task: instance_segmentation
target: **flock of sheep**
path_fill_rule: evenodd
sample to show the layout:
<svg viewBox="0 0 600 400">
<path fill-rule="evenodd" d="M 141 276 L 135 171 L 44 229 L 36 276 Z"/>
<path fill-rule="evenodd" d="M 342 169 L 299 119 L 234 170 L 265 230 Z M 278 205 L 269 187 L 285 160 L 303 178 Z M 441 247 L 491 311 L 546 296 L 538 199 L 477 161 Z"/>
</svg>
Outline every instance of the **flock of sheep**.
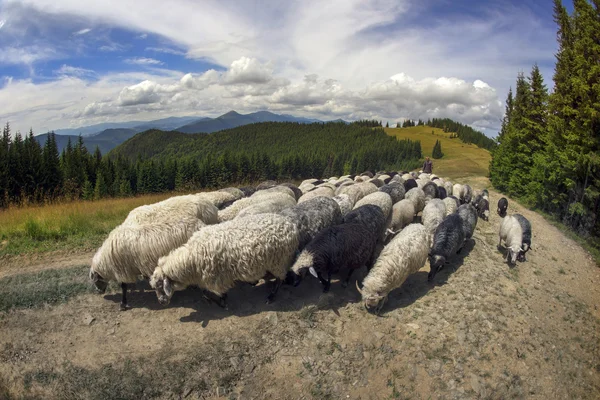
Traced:
<svg viewBox="0 0 600 400">
<path fill-rule="evenodd" d="M 167 305 L 176 291 L 195 285 L 203 289 L 206 297 L 226 308 L 226 293 L 239 282 L 254 284 L 263 279 L 272 285 L 267 301 L 272 302 L 282 282 L 298 286 L 308 273 L 319 279 L 326 293 L 330 288 L 332 273 L 341 275 L 342 287 L 347 286 L 355 270 L 366 266 L 369 272 L 358 289 L 366 308 L 379 313 L 391 291 L 401 286 L 408 276 L 422 268 L 429 258 L 430 267 L 429 282 L 472 236 L 479 218 L 489 221 L 489 197 L 486 189 L 475 195 L 469 185 L 455 184 L 431 174 L 411 172 L 373 174 L 366 172 L 360 175 L 305 180 L 299 187 L 289 183 L 264 182 L 256 187 L 228 188 L 212 192 L 173 197 L 161 202 L 135 208 L 120 226 L 113 230 L 93 258 L 89 275 L 98 290 L 105 292 L 109 280 L 120 282 L 122 289 L 121 309 L 127 309 L 127 284 L 135 282 L 141 276 L 149 280 L 161 304 Z M 524 261 L 531 244 L 531 225 L 521 214 L 506 216 L 507 200 L 503 197 L 498 204 L 498 213 L 503 219 L 500 230 L 500 243 L 506 241 L 508 262 Z"/>
</svg>

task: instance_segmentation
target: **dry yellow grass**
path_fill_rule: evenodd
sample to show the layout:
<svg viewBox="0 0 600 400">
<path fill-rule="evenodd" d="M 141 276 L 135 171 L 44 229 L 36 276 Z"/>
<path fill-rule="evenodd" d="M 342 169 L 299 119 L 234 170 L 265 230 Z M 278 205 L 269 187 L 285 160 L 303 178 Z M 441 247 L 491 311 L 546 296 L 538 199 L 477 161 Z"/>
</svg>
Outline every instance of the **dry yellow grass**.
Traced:
<svg viewBox="0 0 600 400">
<path fill-rule="evenodd" d="M 105 235 L 125 219 L 130 210 L 141 205 L 154 203 L 173 196 L 173 192 L 163 194 L 149 195 L 130 198 L 108 199 L 97 201 L 82 201 L 40 206 L 15 207 L 4 211 L 0 211 L 0 254 L 15 254 L 34 251 L 47 251 L 68 248 L 92 248 L 97 246 Z"/>
<path fill-rule="evenodd" d="M 434 173 L 441 176 L 446 176 L 452 179 L 464 178 L 474 176 L 488 176 L 489 163 L 491 159 L 491 155 L 489 151 L 478 147 L 472 144 L 465 144 L 457 138 L 451 139 L 449 133 L 445 133 L 442 129 L 425 126 L 418 126 L 407 128 L 385 128 L 386 133 L 399 139 L 420 140 L 424 156 L 431 156 L 436 140 L 440 140 L 444 157 L 441 159 L 433 160 L 434 169 Z"/>
</svg>

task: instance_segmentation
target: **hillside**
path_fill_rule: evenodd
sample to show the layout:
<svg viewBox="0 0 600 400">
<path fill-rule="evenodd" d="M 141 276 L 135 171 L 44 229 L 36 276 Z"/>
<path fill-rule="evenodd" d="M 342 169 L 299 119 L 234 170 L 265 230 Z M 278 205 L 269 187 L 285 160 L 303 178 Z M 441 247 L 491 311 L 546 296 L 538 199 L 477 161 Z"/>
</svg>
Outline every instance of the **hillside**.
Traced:
<svg viewBox="0 0 600 400">
<path fill-rule="evenodd" d="M 189 135 L 184 133 L 173 131 L 164 131 L 153 129 L 135 135 L 108 153 L 110 157 L 117 157 L 120 155 L 134 162 L 139 157 L 145 159 L 153 157 L 162 153 L 169 146 L 174 146 L 192 142 L 194 138 Z"/>
<path fill-rule="evenodd" d="M 107 129 L 94 136 L 90 136 L 82 137 L 85 146 L 89 152 L 94 152 L 97 146 L 103 155 L 126 140 L 132 137 L 139 132 L 135 129 L 129 128 L 110 128 L 112 129 Z M 78 142 L 80 136 L 70 135 L 60 135 L 56 134 L 55 136 L 58 150 L 60 153 L 65 147 L 66 149 L 69 139 L 73 145 Z M 42 134 L 34 137 L 43 147 L 47 139 L 48 134 Z"/>
<path fill-rule="evenodd" d="M 434 172 L 442 176 L 447 176 L 454 179 L 473 175 L 484 176 L 488 176 L 489 163 L 491 159 L 491 155 L 489 151 L 481 148 L 473 144 L 466 144 L 457 138 L 450 138 L 451 133 L 444 132 L 439 128 L 434 128 L 427 126 L 417 126 L 405 128 L 385 128 L 384 130 L 389 135 L 401 139 L 420 140 L 423 153 L 423 156 L 431 156 L 432 150 L 436 140 L 440 140 L 444 155 L 442 159 L 433 160 Z"/>
</svg>

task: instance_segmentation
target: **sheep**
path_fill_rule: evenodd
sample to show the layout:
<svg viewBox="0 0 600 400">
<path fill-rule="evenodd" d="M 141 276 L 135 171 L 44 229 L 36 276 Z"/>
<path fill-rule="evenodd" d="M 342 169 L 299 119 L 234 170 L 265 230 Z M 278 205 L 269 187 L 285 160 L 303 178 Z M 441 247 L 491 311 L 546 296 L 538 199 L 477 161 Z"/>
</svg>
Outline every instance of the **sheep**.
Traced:
<svg viewBox="0 0 600 400">
<path fill-rule="evenodd" d="M 465 232 L 463 228 L 463 222 L 460 216 L 456 212 L 446 217 L 436 229 L 433 237 L 432 246 L 428 256 L 430 265 L 430 271 L 428 275 L 428 281 L 432 282 L 436 274 L 442 269 L 444 265 L 448 263 L 449 258 L 453 255 L 460 252 L 465 242 Z"/>
<path fill-rule="evenodd" d="M 334 199 L 326 197 L 317 197 L 290 208 L 285 209 L 279 213 L 289 218 L 296 224 L 299 232 L 299 245 L 298 249 L 301 250 L 321 231 L 333 225 L 341 224 L 342 220 L 342 216 L 340 208 L 338 204 Z"/>
<path fill-rule="evenodd" d="M 236 200 L 246 196 L 245 195 L 244 192 L 243 193 L 240 189 L 233 187 L 226 187 L 228 188 L 224 188 L 217 191 L 220 192 L 224 192 L 232 194 L 235 198 Z"/>
<path fill-rule="evenodd" d="M 121 283 L 122 292 L 121 311 L 129 308 L 126 297 L 128 283 L 135 283 L 140 274 L 147 278 L 151 276 L 159 258 L 187 242 L 193 234 L 208 223 L 216 223 L 218 210 L 214 205 L 203 199 L 195 199 L 184 205 L 182 197 L 189 198 L 199 196 L 179 196 L 175 201 L 158 203 L 151 206 L 153 212 L 149 213 L 149 207 L 145 205 L 143 213 L 136 213 L 136 209 L 132 211 L 124 223 L 113 229 L 96 253 L 92 260 L 89 277 L 99 291 L 105 292 L 108 282 L 113 280 Z M 152 217 L 154 222 L 143 222 L 142 217 Z"/>
<path fill-rule="evenodd" d="M 531 238 L 532 234 L 530 221 L 521 214 L 512 214 L 518 221 L 521 226 L 522 232 L 522 244 L 521 249 L 522 249 L 519 253 L 518 257 L 518 261 L 522 262 L 526 261 L 525 253 L 531 249 Z"/>
<path fill-rule="evenodd" d="M 404 180 L 401 175 L 396 174 L 396 175 L 393 176 L 390 182 L 397 182 L 403 185 L 404 181 Z"/>
<path fill-rule="evenodd" d="M 379 176 L 378 179 L 384 182 L 385 184 L 387 179 L 388 180 L 391 179 L 391 176 L 387 174 L 383 174 Z"/>
<path fill-rule="evenodd" d="M 342 282 L 342 287 L 346 288 L 353 272 L 365 265 L 370 269 L 377 240 L 368 227 L 360 223 L 349 223 L 330 227 L 322 231 L 304 248 L 291 268 L 290 276 L 294 286 L 298 286 L 308 271 L 322 282 L 324 294 L 330 290 L 331 274 L 341 272 L 345 272 Z"/>
<path fill-rule="evenodd" d="M 226 192 L 216 191 L 211 192 L 205 192 L 197 193 L 196 195 L 201 197 L 205 199 L 211 203 L 219 209 L 223 208 L 225 204 L 231 204 L 231 202 L 234 202 L 239 199 L 234 195 L 230 193 Z"/>
<path fill-rule="evenodd" d="M 253 283 L 270 274 L 276 278 L 274 286 L 267 299 L 268 303 L 272 302 L 292 263 L 298 244 L 298 228 L 289 218 L 274 214 L 250 215 L 249 216 L 215 225 L 208 226 L 195 233 L 189 241 L 166 256 L 160 258 L 150 280 L 151 287 L 155 289 L 158 300 L 162 305 L 168 305 L 175 291 L 184 289 L 190 285 L 195 285 L 218 296 L 220 304 L 226 308 L 226 292 L 238 282 L 248 282 Z"/>
<path fill-rule="evenodd" d="M 415 210 L 414 203 L 410 200 L 404 199 L 399 202 L 393 205 L 392 210 L 392 217 L 388 227 L 392 231 L 388 233 L 394 234 L 398 232 L 408 225 L 413 222 L 415 214 Z"/>
<path fill-rule="evenodd" d="M 302 192 L 304 194 L 314 189 L 315 187 L 315 185 L 311 184 L 301 184 L 299 187 L 299 188 Z"/>
<path fill-rule="evenodd" d="M 430 181 L 428 181 L 419 178 L 414 181 L 417 183 L 417 187 L 423 189 L 423 187 Z"/>
<path fill-rule="evenodd" d="M 507 216 L 503 218 L 499 233 L 499 242 L 498 247 L 500 247 L 503 241 L 505 241 L 507 250 L 506 259 L 511 265 L 515 265 L 520 253 L 523 252 L 523 230 L 518 218 L 514 216 Z"/>
<path fill-rule="evenodd" d="M 391 212 L 392 208 L 392 202 L 391 198 L 387 193 L 381 192 L 375 192 L 363 197 L 360 201 L 356 202 L 353 208 L 355 210 L 360 207 L 366 205 L 371 204 L 379 207 L 383 212 L 385 217 L 388 218 Z"/>
<path fill-rule="evenodd" d="M 457 213 L 460 217 L 463 222 L 463 226 L 465 233 L 465 238 L 470 239 L 473 235 L 475 228 L 477 224 L 477 210 L 470 204 L 465 204 L 458 207 Z"/>
<path fill-rule="evenodd" d="M 498 215 L 503 218 L 506 216 L 508 205 L 508 200 L 504 197 L 502 197 L 498 202 L 498 206 L 497 211 Z"/>
<path fill-rule="evenodd" d="M 271 180 L 267 180 L 257 185 L 256 190 L 259 191 L 267 189 L 269 189 L 278 185 L 276 181 Z"/>
<path fill-rule="evenodd" d="M 377 192 L 378 188 L 373 184 L 369 182 L 365 182 L 343 187 L 340 187 L 336 194 L 347 194 L 351 199 L 355 203 L 367 195 L 372 193 Z"/>
<path fill-rule="evenodd" d="M 463 204 L 468 204 L 471 202 L 473 195 L 473 191 L 470 185 L 465 184 L 462 189 L 461 196 L 461 200 Z"/>
<path fill-rule="evenodd" d="M 379 191 L 386 193 L 391 197 L 393 205 L 404 198 L 405 194 L 405 189 L 403 185 L 397 182 L 391 181 L 390 183 L 383 186 L 379 188 Z"/>
<path fill-rule="evenodd" d="M 419 178 L 418 177 L 418 173 L 414 171 L 409 172 L 409 174 L 415 179 Z"/>
<path fill-rule="evenodd" d="M 416 188 L 414 188 L 405 193 L 405 199 L 408 199 L 412 201 L 415 206 L 415 212 L 418 213 L 422 211 L 425 205 L 425 194 L 422 189 Z"/>
<path fill-rule="evenodd" d="M 478 216 L 486 221 L 490 220 L 489 219 L 489 203 L 482 195 L 478 195 L 473 201 L 472 203 L 475 208 L 476 208 Z"/>
<path fill-rule="evenodd" d="M 353 208 L 354 204 L 350 198 L 347 194 L 342 194 L 340 195 L 334 196 L 332 199 L 337 202 L 338 205 L 340 209 L 343 218 L 348 212 L 350 212 Z"/>
<path fill-rule="evenodd" d="M 488 200 L 489 203 L 489 193 L 487 189 L 483 189 L 481 193 L 484 199 Z"/>
<path fill-rule="evenodd" d="M 447 180 L 444 184 L 444 188 L 446 189 L 447 196 L 450 196 L 454 194 L 453 191 L 453 186 L 452 182 L 448 181 Z"/>
<path fill-rule="evenodd" d="M 443 201 L 446 207 L 446 216 L 447 216 L 455 212 L 458 208 L 458 207 L 455 200 L 451 197 L 446 197 Z"/>
<path fill-rule="evenodd" d="M 301 182 L 300 186 L 302 186 L 306 184 L 313 184 L 318 181 L 318 179 L 310 178 L 312 179 L 307 179 Z"/>
<path fill-rule="evenodd" d="M 462 199 L 462 197 L 463 185 L 457 183 L 453 185 L 451 193 L 453 195 L 460 200 Z"/>
<path fill-rule="evenodd" d="M 322 196 L 325 197 L 333 197 L 334 195 L 334 190 L 328 187 L 318 187 L 313 190 L 309 192 L 302 195 L 298 201 L 298 203 L 302 203 L 311 199 Z"/>
<path fill-rule="evenodd" d="M 412 189 L 418 187 L 418 185 L 415 179 L 411 178 L 407 179 L 406 179 L 403 184 L 405 188 L 406 193 L 407 192 Z"/>
<path fill-rule="evenodd" d="M 391 240 L 389 244 L 384 248 L 366 277 L 363 281 L 361 289 L 356 282 L 356 286 L 361 295 L 365 308 L 369 311 L 379 313 L 386 301 L 390 292 L 402 285 L 409 275 L 415 273 L 425 265 L 429 248 L 428 244 L 426 228 L 420 224 L 410 224 Z"/>
<path fill-rule="evenodd" d="M 373 184 L 378 188 L 384 185 L 384 182 L 381 180 L 377 178 L 374 178 L 367 181 Z"/>
<path fill-rule="evenodd" d="M 257 197 L 264 200 L 258 203 L 247 207 L 243 209 L 237 214 L 235 218 L 242 218 L 248 215 L 254 215 L 270 213 L 276 213 L 294 206 L 297 204 L 294 197 L 279 193 L 272 195 Z"/>
<path fill-rule="evenodd" d="M 431 199 L 427 204 L 423 210 L 421 219 L 423 225 L 427 228 L 432 236 L 438 225 L 442 222 L 446 215 L 446 208 L 445 204 L 442 200 L 438 199 Z"/>
<path fill-rule="evenodd" d="M 438 198 L 442 200 L 446 198 L 447 196 L 447 192 L 444 186 L 438 186 Z"/>
<path fill-rule="evenodd" d="M 320 179 L 314 182 L 313 181 L 313 185 L 318 186 L 326 182 L 325 180 Z"/>
<path fill-rule="evenodd" d="M 245 197 L 249 197 L 256 192 L 256 189 L 254 187 L 250 186 L 245 186 L 238 189 L 243 192 L 244 196 Z"/>
<path fill-rule="evenodd" d="M 366 171 L 359 175 L 363 176 L 367 176 L 370 180 L 371 179 L 374 177 L 373 173 L 369 171 Z"/>
<path fill-rule="evenodd" d="M 354 209 L 343 218 L 343 223 L 360 223 L 368 227 L 372 235 L 379 240 L 379 239 L 383 238 L 387 225 L 387 217 L 379 206 L 371 204 L 367 204 Z"/>
<path fill-rule="evenodd" d="M 287 195 L 294 199 L 294 201 L 296 201 L 296 197 L 294 192 L 291 188 L 284 186 L 277 185 L 266 189 L 263 189 L 254 193 L 251 197 L 258 197 L 267 195 L 267 196 L 274 193 L 278 193 Z"/>
<path fill-rule="evenodd" d="M 315 187 L 318 188 L 325 187 L 329 188 L 335 192 L 337 190 L 337 186 L 334 184 L 330 182 L 325 182 Z"/>
<path fill-rule="evenodd" d="M 286 182 L 279 185 L 289 188 L 294 194 L 296 202 L 302 195 L 304 193 L 295 185 L 291 183 Z"/>
<path fill-rule="evenodd" d="M 402 173 L 401 178 L 405 181 L 411 179 L 413 179 L 413 176 L 411 174 L 407 173 L 403 174 Z"/>
<path fill-rule="evenodd" d="M 438 188 L 436 184 L 432 182 L 427 182 L 422 188 L 422 189 L 425 194 L 426 198 L 432 199 L 438 197 Z"/>
<path fill-rule="evenodd" d="M 256 195 L 238 200 L 228 207 L 219 211 L 218 216 L 220 222 L 228 221 L 234 219 L 243 209 L 263 202 L 274 201 L 286 202 L 293 201 L 293 197 L 284 193 L 269 193 L 261 195 Z"/>
<path fill-rule="evenodd" d="M 448 198 L 454 201 L 456 205 L 456 209 L 461 205 L 460 202 L 460 201 L 456 196 L 452 195 L 451 195 L 449 196 L 448 197 Z"/>
</svg>

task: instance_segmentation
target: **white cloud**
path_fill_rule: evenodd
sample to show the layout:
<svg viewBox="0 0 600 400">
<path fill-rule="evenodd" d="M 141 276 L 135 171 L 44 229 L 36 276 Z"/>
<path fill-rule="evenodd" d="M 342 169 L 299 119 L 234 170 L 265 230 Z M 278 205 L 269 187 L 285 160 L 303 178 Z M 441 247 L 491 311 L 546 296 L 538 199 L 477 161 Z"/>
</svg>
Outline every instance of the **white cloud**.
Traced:
<svg viewBox="0 0 600 400">
<path fill-rule="evenodd" d="M 136 39 L 143 40 L 147 38 L 149 36 L 145 33 L 143 34 L 139 34 L 141 35 L 136 36 Z"/>
<path fill-rule="evenodd" d="M 233 62 L 228 71 L 224 74 L 223 79 L 224 83 L 229 84 L 260 84 L 269 82 L 272 78 L 273 69 L 270 64 L 261 64 L 256 58 L 241 57 L 240 59 Z"/>
<path fill-rule="evenodd" d="M 183 51 L 171 48 L 165 47 L 148 47 L 144 50 L 148 51 L 157 52 L 168 54 L 179 55 L 183 55 L 187 54 Z"/>
<path fill-rule="evenodd" d="M 16 65 L 21 64 L 30 65 L 36 62 L 62 58 L 64 56 L 56 50 L 51 48 L 36 46 L 27 46 L 23 47 L 5 47 L 0 49 L 0 64 L 9 64 Z"/>
<path fill-rule="evenodd" d="M 141 57 L 138 57 L 134 58 L 128 58 L 123 61 L 128 64 L 143 65 L 161 65 L 164 63 L 160 61 L 152 58 Z"/>
<path fill-rule="evenodd" d="M 73 33 L 75 34 L 72 34 L 76 36 L 83 35 L 84 35 L 90 32 L 91 32 L 92 29 L 88 28 L 85 28 Z"/>
<path fill-rule="evenodd" d="M 55 75 L 68 76 L 75 76 L 80 77 L 97 75 L 93 70 L 63 64 L 60 68 L 54 71 Z"/>
<path fill-rule="evenodd" d="M 7 21 L 3 19 L 1 20 L 0 21 L 0 28 L 1 30 L 3 26 L 4 26 L 6 22 Z"/>
</svg>

